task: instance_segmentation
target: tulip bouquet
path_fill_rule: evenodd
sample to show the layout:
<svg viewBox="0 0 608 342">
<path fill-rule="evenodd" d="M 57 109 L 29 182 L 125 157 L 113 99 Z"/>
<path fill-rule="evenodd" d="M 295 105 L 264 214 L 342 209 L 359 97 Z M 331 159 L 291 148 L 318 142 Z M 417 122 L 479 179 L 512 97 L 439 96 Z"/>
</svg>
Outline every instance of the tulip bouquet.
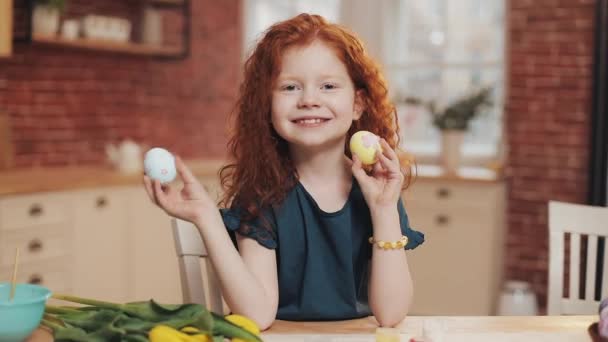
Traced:
<svg viewBox="0 0 608 342">
<path fill-rule="evenodd" d="M 210 312 L 200 304 L 160 304 L 153 300 L 121 304 L 67 295 L 53 295 L 53 298 L 85 305 L 76 307 L 55 306 L 47 305 L 43 319 L 42 324 L 53 330 L 55 341 L 91 342 L 114 341 L 131 341 L 135 342 L 150 341 L 184 342 L 193 341 L 222 341 L 227 338 L 258 342 L 262 341 L 259 335 L 259 330 L 252 329 L 251 325 L 257 328 L 254 323 L 242 316 L 232 315 L 226 317 Z"/>
</svg>

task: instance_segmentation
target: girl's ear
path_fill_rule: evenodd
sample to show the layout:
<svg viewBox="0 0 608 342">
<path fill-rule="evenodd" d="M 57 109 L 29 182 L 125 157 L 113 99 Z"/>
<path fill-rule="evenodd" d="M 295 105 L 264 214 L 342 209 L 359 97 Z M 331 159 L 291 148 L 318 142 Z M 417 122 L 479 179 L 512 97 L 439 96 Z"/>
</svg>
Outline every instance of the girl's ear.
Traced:
<svg viewBox="0 0 608 342">
<path fill-rule="evenodd" d="M 355 92 L 354 106 L 353 111 L 354 109 L 354 114 L 353 119 L 356 120 L 360 119 L 361 116 L 365 109 L 365 104 L 363 90 L 360 89 Z"/>
</svg>

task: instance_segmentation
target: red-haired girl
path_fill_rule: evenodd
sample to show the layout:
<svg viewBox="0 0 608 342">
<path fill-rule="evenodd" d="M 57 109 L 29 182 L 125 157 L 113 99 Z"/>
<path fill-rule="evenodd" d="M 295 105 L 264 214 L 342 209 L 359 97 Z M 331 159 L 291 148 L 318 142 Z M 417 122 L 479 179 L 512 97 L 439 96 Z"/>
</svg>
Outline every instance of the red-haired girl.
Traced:
<svg viewBox="0 0 608 342">
<path fill-rule="evenodd" d="M 294 320 L 341 320 L 374 315 L 381 326 L 391 326 L 404 320 L 412 301 L 413 287 L 405 251 L 422 243 L 425 235 L 411 229 L 400 196 L 410 169 L 401 167 L 395 150 L 398 144 L 397 124 L 395 107 L 389 100 L 385 81 L 379 69 L 366 53 L 360 41 L 349 31 L 316 15 L 303 14 L 271 26 L 246 62 L 229 148 L 233 162 L 222 169 L 221 174 L 224 196 L 221 211 L 178 157 L 176 164 L 185 187 L 180 191 L 144 177 L 146 188 L 152 200 L 170 215 L 193 222 L 199 229 L 219 278 L 223 295 L 232 312 L 248 316 L 266 330 L 275 319 Z M 371 170 L 364 169 L 360 160 L 348 151 L 349 138 L 358 130 L 370 131 L 381 137 L 382 152 L 377 153 L 378 161 Z"/>
</svg>

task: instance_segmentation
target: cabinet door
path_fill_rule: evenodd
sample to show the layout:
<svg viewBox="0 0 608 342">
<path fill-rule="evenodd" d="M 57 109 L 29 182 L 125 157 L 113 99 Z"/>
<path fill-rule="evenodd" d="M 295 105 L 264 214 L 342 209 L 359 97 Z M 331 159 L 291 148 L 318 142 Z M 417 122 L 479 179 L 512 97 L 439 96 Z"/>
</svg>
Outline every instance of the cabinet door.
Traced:
<svg viewBox="0 0 608 342">
<path fill-rule="evenodd" d="M 125 191 L 120 188 L 101 188 L 97 190 L 72 192 L 74 222 L 73 229 L 74 238 L 72 267 L 73 271 L 73 291 L 74 295 L 118 302 L 124 302 L 127 296 L 128 274 L 127 264 L 128 260 L 127 250 L 129 246 L 127 241 L 126 208 Z"/>
<path fill-rule="evenodd" d="M 170 217 L 150 201 L 143 186 L 129 187 L 128 204 L 129 212 L 128 219 L 130 247 L 129 252 L 129 267 L 131 271 L 129 275 L 130 288 L 129 295 L 129 301 L 144 300 L 152 298 L 162 303 L 182 303 L 182 295 L 178 264 L 171 227 Z"/>
<path fill-rule="evenodd" d="M 498 192 L 487 186 L 483 197 L 485 204 L 478 203 L 479 188 L 474 189 L 475 197 L 467 201 L 465 192 L 457 195 L 465 197 L 456 201 L 440 198 L 435 200 L 423 199 L 419 196 L 420 200 L 410 199 L 405 203 L 413 227 L 425 232 L 425 243 L 418 248 L 408 252 L 408 259 L 414 283 L 414 299 L 411 311 L 412 315 L 489 315 L 493 314 L 501 273 L 502 228 L 501 230 L 502 208 Z M 448 184 L 445 188 L 454 191 Z M 427 188 L 423 186 L 417 190 Z"/>
</svg>

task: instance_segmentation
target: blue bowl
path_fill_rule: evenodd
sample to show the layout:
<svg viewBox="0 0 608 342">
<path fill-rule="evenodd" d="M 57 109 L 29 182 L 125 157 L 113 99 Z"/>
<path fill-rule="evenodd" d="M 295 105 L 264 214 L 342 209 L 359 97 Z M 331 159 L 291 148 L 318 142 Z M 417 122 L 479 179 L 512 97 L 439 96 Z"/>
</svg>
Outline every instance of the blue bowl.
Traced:
<svg viewBox="0 0 608 342">
<path fill-rule="evenodd" d="M 6 342 L 21 341 L 25 340 L 40 324 L 44 312 L 46 301 L 51 295 L 50 290 L 42 286 L 30 284 L 17 284 L 13 300 L 9 301 L 11 287 L 11 283 L 0 283 L 0 341 Z"/>
</svg>

